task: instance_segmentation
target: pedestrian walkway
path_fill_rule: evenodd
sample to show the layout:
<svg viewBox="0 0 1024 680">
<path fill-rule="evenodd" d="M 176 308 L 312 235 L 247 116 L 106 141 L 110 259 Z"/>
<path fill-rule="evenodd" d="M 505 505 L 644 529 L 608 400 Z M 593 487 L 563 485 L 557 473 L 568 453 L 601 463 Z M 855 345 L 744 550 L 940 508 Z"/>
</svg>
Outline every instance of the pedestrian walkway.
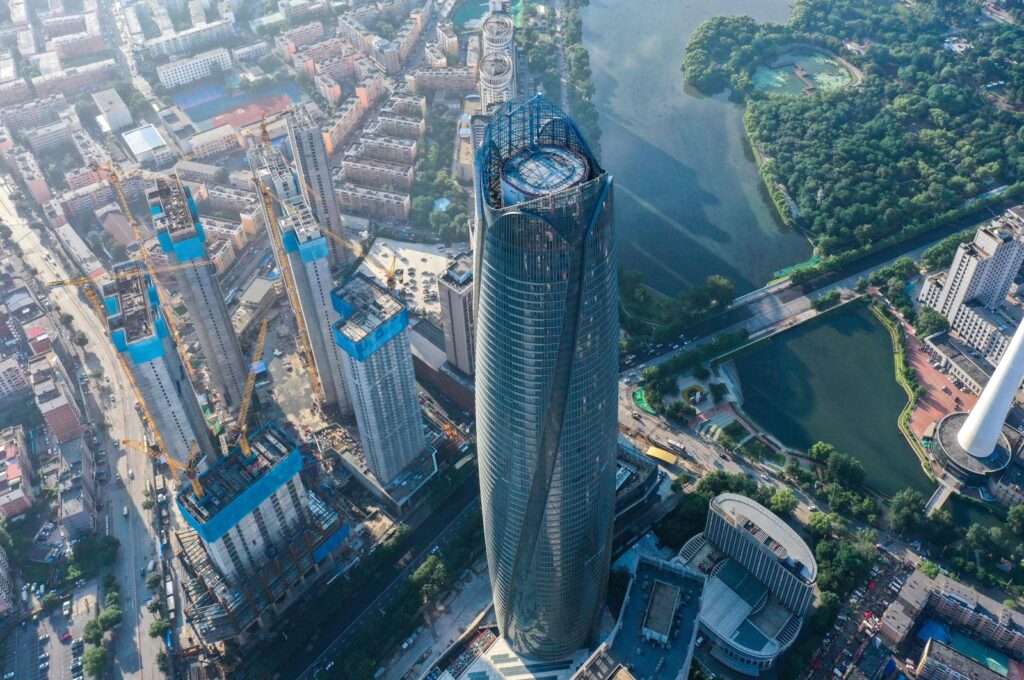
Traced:
<svg viewBox="0 0 1024 680">
<path fill-rule="evenodd" d="M 940 481 L 939 485 L 927 503 L 925 508 L 926 516 L 930 517 L 943 506 L 946 501 L 953 493 L 953 489 L 944 483 Z"/>
</svg>

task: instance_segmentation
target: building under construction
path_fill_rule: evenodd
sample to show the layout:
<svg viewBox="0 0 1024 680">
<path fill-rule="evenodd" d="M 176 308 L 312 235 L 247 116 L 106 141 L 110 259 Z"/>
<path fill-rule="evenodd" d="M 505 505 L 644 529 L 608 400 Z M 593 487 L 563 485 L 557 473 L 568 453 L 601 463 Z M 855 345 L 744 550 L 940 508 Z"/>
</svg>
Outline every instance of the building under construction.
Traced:
<svg viewBox="0 0 1024 680">
<path fill-rule="evenodd" d="M 334 341 L 343 350 L 345 378 L 351 395 L 366 463 L 378 482 L 386 487 L 397 481 L 407 467 L 426 450 L 422 416 L 417 397 L 414 371 L 408 333 L 408 309 L 379 284 L 363 274 L 356 274 L 332 292 L 333 303 L 341 318 L 334 326 Z"/>
<path fill-rule="evenodd" d="M 175 176 L 165 179 L 157 179 L 148 196 L 155 229 L 162 249 L 172 264 L 191 263 L 195 265 L 177 269 L 174 273 L 185 306 L 188 311 L 204 355 L 211 389 L 222 398 L 226 407 L 232 411 L 237 410 L 242 400 L 247 375 L 246 366 L 213 265 L 207 256 L 206 237 L 190 192 Z"/>
<path fill-rule="evenodd" d="M 139 261 L 131 261 L 114 267 L 116 278 L 104 284 L 102 292 L 107 315 L 107 324 L 113 344 L 124 358 L 133 380 L 166 448 L 165 453 L 184 464 L 189 458 L 193 442 L 198 445 L 201 454 L 212 456 L 214 451 L 205 418 L 182 359 L 174 343 L 163 315 L 155 286 Z"/>
<path fill-rule="evenodd" d="M 238 446 L 199 477 L 199 486 L 189 484 L 177 495 L 177 504 L 190 529 L 176 533 L 178 553 L 183 571 L 181 580 L 186 618 L 196 626 L 205 643 L 234 640 L 243 645 L 255 639 L 263 626 L 269 625 L 329 568 L 349 537 L 350 527 L 313 492 L 308 490 L 302 480 L 303 456 L 295 440 L 279 427 L 270 423 L 249 436 L 251 455 L 246 457 Z"/>
<path fill-rule="evenodd" d="M 276 220 L 284 253 L 274 252 L 277 258 L 285 257 L 295 283 L 295 295 L 299 309 L 293 309 L 293 313 L 302 316 L 314 365 L 307 368 L 316 371 L 326 407 L 336 407 L 342 415 L 350 415 L 352 408 L 342 371 L 342 354 L 333 341 L 331 328 L 339 317 L 331 302 L 330 294 L 333 284 L 330 268 L 330 247 L 328 239 L 301 193 L 296 193 L 296 177 L 277 152 L 269 152 L 261 148 L 250 152 L 249 158 L 254 174 L 278 197 L 278 206 L 265 206 L 265 210 L 275 210 L 274 215 L 265 214 L 267 227 L 273 232 L 272 222 Z M 276 240 L 271 232 L 271 242 Z"/>
</svg>

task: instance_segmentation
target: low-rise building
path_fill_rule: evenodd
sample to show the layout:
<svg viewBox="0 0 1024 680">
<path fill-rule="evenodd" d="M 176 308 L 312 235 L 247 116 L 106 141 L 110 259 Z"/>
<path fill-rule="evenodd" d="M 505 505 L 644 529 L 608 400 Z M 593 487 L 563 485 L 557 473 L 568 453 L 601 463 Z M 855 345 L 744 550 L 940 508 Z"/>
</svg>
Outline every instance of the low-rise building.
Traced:
<svg viewBox="0 0 1024 680">
<path fill-rule="evenodd" d="M 420 94 L 436 92 L 463 95 L 475 92 L 477 88 L 477 79 L 476 68 L 469 66 L 459 66 L 444 68 L 421 68 L 405 75 L 405 79 L 410 91 L 415 94 Z"/>
<path fill-rule="evenodd" d="M 210 77 L 215 70 L 223 72 L 229 71 L 231 67 L 231 56 L 226 48 L 216 48 L 187 58 L 181 59 L 156 67 L 157 75 L 161 83 L 170 90 L 179 87 Z"/>
<path fill-rule="evenodd" d="M 1006 652 L 1016 658 L 1024 657 L 1024 615 L 1009 607 L 943 574 L 931 578 L 916 569 L 906 580 L 895 599 L 882 616 L 879 631 L 894 647 L 902 644 L 923 616 L 954 625 L 961 631 Z"/>
<path fill-rule="evenodd" d="M 61 362 L 54 353 L 49 352 L 31 357 L 28 367 L 35 402 L 55 439 L 61 444 L 84 435 L 80 411 L 74 397 L 74 388 Z"/>
<path fill-rule="evenodd" d="M 354 155 L 346 154 L 341 163 L 344 181 L 350 183 L 381 189 L 400 190 L 406 192 L 411 191 L 414 178 L 413 166 L 361 158 Z"/>
<path fill-rule="evenodd" d="M 222 18 L 216 21 L 195 25 L 191 28 L 183 31 L 170 33 L 146 40 L 144 44 L 154 58 L 167 57 L 190 54 L 210 46 L 229 43 L 234 36 L 234 18 L 232 13 L 222 11 Z"/>
<path fill-rule="evenodd" d="M 28 150 L 18 146 L 14 146 L 8 152 L 5 158 L 6 164 L 13 174 L 25 184 L 29 193 L 37 203 L 42 204 L 50 200 L 52 196 L 50 188 L 40 167 L 35 158 Z"/>
<path fill-rule="evenodd" d="M 240 150 L 242 145 L 241 139 L 231 124 L 224 124 L 196 134 L 188 138 L 188 144 L 195 158 L 206 158 L 234 151 Z"/>
<path fill-rule="evenodd" d="M 343 210 L 357 214 L 393 221 L 407 221 L 411 210 L 411 200 L 409 195 L 345 183 L 335 184 L 335 192 L 340 206 Z"/>
<path fill-rule="evenodd" d="M 268 41 L 264 40 L 231 49 L 232 58 L 237 62 L 253 62 L 258 60 L 271 52 L 271 46 Z"/>
<path fill-rule="evenodd" d="M 58 93 L 66 95 L 72 95 L 80 92 L 101 89 L 119 76 L 119 69 L 116 62 L 112 59 L 106 59 L 85 65 L 65 68 L 56 72 L 32 78 L 32 84 L 38 96 L 45 96 Z"/>
<path fill-rule="evenodd" d="M 157 128 L 152 125 L 148 124 L 133 130 L 123 133 L 122 137 L 135 160 L 140 164 L 158 166 L 171 162 L 174 158 L 166 142 Z"/>
<path fill-rule="evenodd" d="M 116 131 L 132 126 L 134 121 L 130 111 L 115 89 L 109 88 L 92 94 L 93 100 L 110 129 Z"/>
<path fill-rule="evenodd" d="M 0 432 L 0 496 L 0 516 L 9 521 L 24 514 L 35 504 L 36 496 L 31 483 L 32 469 L 28 454 L 28 445 L 24 430 L 20 425 L 6 428 Z"/>
</svg>

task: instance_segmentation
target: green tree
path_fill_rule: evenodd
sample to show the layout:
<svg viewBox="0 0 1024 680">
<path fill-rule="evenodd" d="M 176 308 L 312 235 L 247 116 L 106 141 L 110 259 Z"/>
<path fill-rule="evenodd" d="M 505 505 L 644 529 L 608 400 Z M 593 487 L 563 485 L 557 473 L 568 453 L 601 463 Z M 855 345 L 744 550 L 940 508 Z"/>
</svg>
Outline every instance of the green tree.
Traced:
<svg viewBox="0 0 1024 680">
<path fill-rule="evenodd" d="M 1007 516 L 1007 526 L 1019 537 L 1024 538 L 1024 504 L 1018 504 L 1012 506 L 1009 510 Z"/>
<path fill-rule="evenodd" d="M 896 493 L 892 498 L 890 504 L 890 523 L 893 529 L 901 534 L 916 531 L 925 520 L 925 500 L 921 493 L 911 488 L 906 488 Z"/>
<path fill-rule="evenodd" d="M 768 507 L 775 513 L 784 517 L 789 515 L 794 511 L 798 504 L 798 502 L 792 490 L 788 488 L 778 488 L 772 496 Z"/>
<path fill-rule="evenodd" d="M 101 627 L 104 631 L 112 629 L 122 621 L 123 616 L 120 608 L 108 607 L 101 611 L 97 619 Z"/>
<path fill-rule="evenodd" d="M 808 450 L 807 455 L 813 460 L 824 463 L 829 457 L 829 456 L 838 451 L 832 444 L 820 441 L 812 445 Z"/>
<path fill-rule="evenodd" d="M 146 585 L 149 590 L 155 591 L 160 589 L 163 583 L 161 574 L 157 571 L 153 571 L 146 576 Z"/>
<path fill-rule="evenodd" d="M 103 674 L 107 664 L 107 653 L 106 649 L 101 647 L 91 647 L 85 651 L 83 659 L 83 666 L 86 673 L 93 678 L 100 678 Z"/>
<path fill-rule="evenodd" d="M 84 641 L 94 645 L 98 645 L 101 643 L 103 636 L 103 629 L 97 620 L 91 619 L 85 623 L 83 637 Z"/>
<path fill-rule="evenodd" d="M 935 564 L 927 560 L 922 560 L 918 566 L 921 572 L 930 578 L 934 578 L 937 577 L 940 571 L 939 567 Z"/>
<path fill-rule="evenodd" d="M 827 513 L 820 512 L 811 514 L 807 527 L 810 532 L 816 536 L 823 537 L 835 535 L 841 532 L 845 525 L 843 519 L 839 516 L 833 513 Z"/>
<path fill-rule="evenodd" d="M 172 624 L 165 619 L 159 619 L 151 622 L 148 632 L 150 637 L 155 638 L 163 638 L 170 629 Z"/>
<path fill-rule="evenodd" d="M 171 671 L 169 658 L 165 650 L 161 649 L 158 653 L 156 658 L 158 669 L 159 670 L 166 675 Z"/>
<path fill-rule="evenodd" d="M 942 315 L 929 307 L 922 306 L 918 313 L 914 324 L 916 333 L 919 337 L 924 338 L 937 333 L 947 331 L 950 326 L 949 321 Z"/>
</svg>

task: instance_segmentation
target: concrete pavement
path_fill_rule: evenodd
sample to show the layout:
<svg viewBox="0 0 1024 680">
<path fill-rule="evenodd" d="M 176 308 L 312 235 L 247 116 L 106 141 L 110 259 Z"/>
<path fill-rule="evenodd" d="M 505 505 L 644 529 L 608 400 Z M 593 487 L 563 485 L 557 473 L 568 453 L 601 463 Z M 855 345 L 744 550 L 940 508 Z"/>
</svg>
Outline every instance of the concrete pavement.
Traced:
<svg viewBox="0 0 1024 680">
<path fill-rule="evenodd" d="M 99 499 L 103 504 L 98 523 L 99 532 L 116 536 L 121 542 L 120 556 L 114 568 L 121 590 L 121 599 L 124 621 L 118 629 L 114 661 L 114 677 L 155 679 L 164 677 L 156 668 L 156 655 L 163 644 L 148 637 L 148 627 L 153 618 L 144 605 L 148 595 L 140 569 L 152 558 L 157 539 L 147 520 L 150 513 L 142 509 L 144 484 L 152 478 L 152 466 L 143 454 L 111 447 L 111 438 L 144 440 L 144 428 L 135 410 L 136 400 L 102 322 L 75 287 L 54 288 L 49 294 L 55 310 L 72 315 L 76 328 L 87 336 L 83 365 L 90 370 L 102 370 L 104 378 L 90 382 L 92 399 L 87 398 L 87 419 L 94 423 L 102 419 L 109 425 L 108 436 L 100 439 L 100 447 L 106 447 L 112 469 L 121 475 L 124 484 L 112 480 L 105 487 L 99 486 Z M 0 192 L 0 219 L 12 230 L 12 239 L 20 245 L 27 265 L 34 268 L 42 282 L 78 277 L 76 273 L 66 271 L 57 258 L 45 258 L 49 250 L 40 241 L 40 237 L 16 213 L 10 195 L 8 180 L 3 179 L 4 190 Z M 102 384 L 115 396 L 113 401 L 95 392 Z M 123 517 L 123 507 L 129 507 L 129 517 Z M 129 478 L 129 468 L 134 472 L 134 480 Z"/>
</svg>

